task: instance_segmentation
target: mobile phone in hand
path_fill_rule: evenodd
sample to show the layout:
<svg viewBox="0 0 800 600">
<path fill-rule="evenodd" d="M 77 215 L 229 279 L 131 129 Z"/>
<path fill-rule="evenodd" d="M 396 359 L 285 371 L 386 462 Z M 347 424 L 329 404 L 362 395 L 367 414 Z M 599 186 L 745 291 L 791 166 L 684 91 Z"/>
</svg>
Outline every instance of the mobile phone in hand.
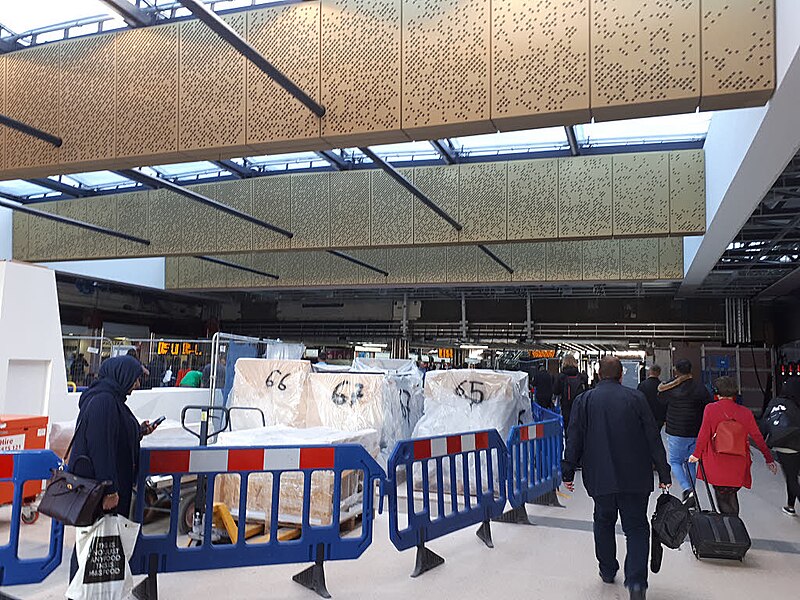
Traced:
<svg viewBox="0 0 800 600">
<path fill-rule="evenodd" d="M 166 420 L 166 416 L 161 416 L 152 423 L 150 424 L 153 428 L 157 427 Z"/>
</svg>

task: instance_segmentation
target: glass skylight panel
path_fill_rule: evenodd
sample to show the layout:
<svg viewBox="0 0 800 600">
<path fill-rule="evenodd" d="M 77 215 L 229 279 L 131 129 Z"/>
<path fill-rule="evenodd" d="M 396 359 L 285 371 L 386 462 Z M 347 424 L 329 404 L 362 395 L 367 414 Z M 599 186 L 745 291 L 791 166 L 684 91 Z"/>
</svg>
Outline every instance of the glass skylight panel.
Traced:
<svg viewBox="0 0 800 600">
<path fill-rule="evenodd" d="M 389 162 L 419 161 L 426 160 L 435 160 L 439 159 L 439 154 L 428 141 L 420 141 L 418 142 L 409 142 L 381 145 L 371 146 L 370 149 L 375 152 L 378 156 Z"/>
<path fill-rule="evenodd" d="M 87 187 L 94 188 L 101 188 L 112 187 L 125 184 L 130 183 L 129 179 L 110 171 L 99 171 L 76 174 L 70 174 L 69 177 L 80 184 Z"/>
<path fill-rule="evenodd" d="M 453 139 L 455 146 L 463 152 L 473 156 L 558 150 L 568 148 L 566 133 L 563 127 L 548 128 L 490 134 L 456 138 Z"/>
<path fill-rule="evenodd" d="M 210 173 L 217 173 L 222 169 L 218 166 L 208 161 L 196 161 L 192 162 L 153 166 L 156 171 L 164 176 L 171 178 L 176 178 L 193 177 Z"/>
<path fill-rule="evenodd" d="M 293 153 L 247 157 L 248 163 L 268 171 L 274 171 L 304 169 L 324 167 L 329 166 L 328 162 L 320 158 L 315 152 L 299 152 Z"/>
<path fill-rule="evenodd" d="M 596 146 L 641 144 L 663 142 L 673 142 L 703 140 L 706 136 L 711 118 L 714 113 L 706 112 L 618 121 L 598 122 L 576 126 L 576 136 L 580 145 Z"/>
<path fill-rule="evenodd" d="M 96 16 L 109 15 L 116 16 L 108 7 L 99 0 L 26 0 L 22 1 L 6 0 L 0 3 L 0 23 L 18 34 L 58 24 L 65 23 Z"/>
<path fill-rule="evenodd" d="M 0 192 L 15 196 L 22 197 L 33 195 L 50 193 L 51 190 L 24 180 L 11 180 L 0 182 Z"/>
</svg>

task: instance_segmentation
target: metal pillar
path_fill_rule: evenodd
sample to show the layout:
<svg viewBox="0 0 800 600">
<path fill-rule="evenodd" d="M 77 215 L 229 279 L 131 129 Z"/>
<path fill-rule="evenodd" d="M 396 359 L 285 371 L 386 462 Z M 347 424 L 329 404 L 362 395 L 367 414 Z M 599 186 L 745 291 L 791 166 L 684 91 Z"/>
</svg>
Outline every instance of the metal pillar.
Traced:
<svg viewBox="0 0 800 600">
<path fill-rule="evenodd" d="M 458 154 L 449 139 L 436 139 L 429 142 L 439 154 L 443 161 L 448 165 L 452 165 L 458 163 Z"/>
<path fill-rule="evenodd" d="M 27 207 L 23 205 L 17 204 L 0 199 L 0 207 L 46 219 L 56 222 L 81 228 L 98 233 L 149 246 L 151 242 L 149 240 L 121 232 L 74 219 Z"/>
<path fill-rule="evenodd" d="M 409 327 L 408 310 L 408 293 L 403 293 L 402 316 L 401 327 L 402 335 L 404 340 L 408 340 Z"/>
<path fill-rule="evenodd" d="M 61 147 L 63 141 L 61 138 L 39 129 L 23 122 L 4 115 L 0 114 L 0 123 L 27 135 L 31 136 L 46 142 L 56 147 Z"/>
<path fill-rule="evenodd" d="M 463 291 L 461 294 L 461 320 L 460 324 L 461 328 L 461 335 L 462 341 L 466 342 L 468 339 L 468 326 L 466 314 L 466 306 L 465 295 Z"/>
<path fill-rule="evenodd" d="M 280 279 L 278 275 L 273 274 L 248 267 L 227 261 L 207 256 L 196 255 L 195 258 L 207 262 L 247 272 L 277 280 Z"/>
<path fill-rule="evenodd" d="M 163 188 L 220 211 L 242 219 L 291 239 L 293 237 L 293 233 L 225 204 L 163 178 L 148 175 L 138 170 L 117 170 L 120 175 L 153 188 Z"/>
<path fill-rule="evenodd" d="M 373 271 L 382 275 L 386 278 L 390 274 L 386 271 L 342 252 L 333 250 L 328 251 L 328 253 L 339 258 L 346 260 L 352 263 Z"/>
<path fill-rule="evenodd" d="M 580 155 L 580 148 L 578 144 L 574 126 L 570 125 L 565 126 L 565 131 L 569 146 L 571 155 L 576 156 Z"/>
<path fill-rule="evenodd" d="M 434 202 L 398 171 L 367 147 L 360 147 L 360 151 L 398 183 L 420 200 L 424 204 L 447 222 L 458 231 L 462 230 L 463 226 Z"/>
<path fill-rule="evenodd" d="M 155 23 L 157 16 L 155 12 L 146 12 L 134 4 L 126 0 L 100 0 L 121 17 L 125 21 L 127 25 L 133 28 L 143 27 L 151 25 Z"/>
<path fill-rule="evenodd" d="M 179 2 L 201 21 L 236 50 L 317 116 L 321 119 L 326 113 L 326 109 L 314 100 L 310 96 L 267 60 L 248 42 L 211 10 L 197 0 L 179 0 Z"/>
<path fill-rule="evenodd" d="M 343 171 L 344 170 L 350 170 L 354 164 L 332 151 L 323 150 L 315 152 L 317 156 L 325 160 L 337 170 Z"/>
<path fill-rule="evenodd" d="M 526 294 L 526 341 L 532 341 L 533 337 L 532 332 L 532 305 L 531 294 L 529 290 Z"/>
</svg>

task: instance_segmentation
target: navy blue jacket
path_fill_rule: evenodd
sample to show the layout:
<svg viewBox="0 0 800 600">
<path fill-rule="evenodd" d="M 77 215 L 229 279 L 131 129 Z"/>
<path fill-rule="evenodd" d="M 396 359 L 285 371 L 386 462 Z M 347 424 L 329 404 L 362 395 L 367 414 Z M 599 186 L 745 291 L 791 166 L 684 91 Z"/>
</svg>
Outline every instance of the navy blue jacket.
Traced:
<svg viewBox="0 0 800 600">
<path fill-rule="evenodd" d="M 136 479 L 141 433 L 140 424 L 125 403 L 128 394 L 135 382 L 143 374 L 141 363 L 131 355 L 107 359 L 99 370 L 99 377 L 81 396 L 79 403 L 79 414 L 71 453 L 69 459 L 69 471 L 75 474 L 102 481 L 107 480 L 113 482 L 107 490 L 108 494 L 116 492 L 120 498 L 116 513 L 128 517 L 130 510 L 133 489 Z"/>
<path fill-rule="evenodd" d="M 575 399 L 572 409 L 564 461 L 562 467 L 564 481 L 573 481 L 576 467 L 581 466 L 584 486 L 591 497 L 615 494 L 647 494 L 654 490 L 653 465 L 655 465 L 662 483 L 672 483 L 665 450 L 654 419 L 644 396 L 641 392 L 623 386 L 616 380 L 602 380 L 595 388 L 581 394 Z"/>
</svg>

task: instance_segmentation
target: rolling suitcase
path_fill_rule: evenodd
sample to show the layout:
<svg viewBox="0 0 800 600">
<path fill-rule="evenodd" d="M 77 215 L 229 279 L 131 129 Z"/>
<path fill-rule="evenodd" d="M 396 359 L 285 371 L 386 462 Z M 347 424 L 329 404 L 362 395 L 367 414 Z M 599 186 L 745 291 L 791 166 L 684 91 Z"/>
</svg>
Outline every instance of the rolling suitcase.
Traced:
<svg viewBox="0 0 800 600">
<path fill-rule="evenodd" d="M 691 513 L 691 519 L 689 533 L 690 543 L 696 558 L 737 560 L 742 561 L 751 546 L 751 540 L 744 523 L 738 516 L 720 514 L 717 510 L 702 462 L 699 463 L 702 471 L 708 496 L 711 506 L 711 511 L 705 511 L 700 508 L 699 499 L 696 491 L 695 482 L 690 473 L 697 509 Z"/>
</svg>

